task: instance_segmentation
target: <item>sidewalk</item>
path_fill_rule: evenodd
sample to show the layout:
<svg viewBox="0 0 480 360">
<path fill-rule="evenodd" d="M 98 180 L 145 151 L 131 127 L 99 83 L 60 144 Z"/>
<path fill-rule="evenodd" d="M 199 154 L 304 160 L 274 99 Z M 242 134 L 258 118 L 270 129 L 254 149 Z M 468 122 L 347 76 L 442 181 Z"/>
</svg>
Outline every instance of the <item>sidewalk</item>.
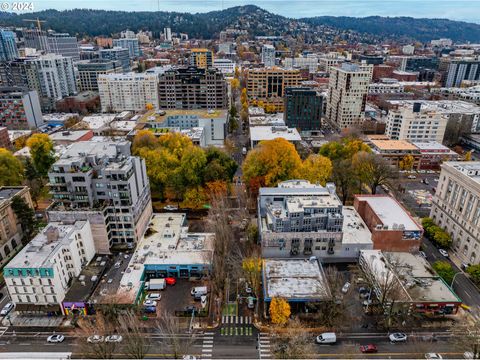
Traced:
<svg viewBox="0 0 480 360">
<path fill-rule="evenodd" d="M 27 315 L 17 314 L 13 311 L 10 316 L 2 319 L 1 324 L 2 326 L 27 327 L 51 327 L 70 326 L 70 319 L 66 319 L 61 316 L 53 316 L 49 317 L 47 316 L 31 315 Z"/>
</svg>

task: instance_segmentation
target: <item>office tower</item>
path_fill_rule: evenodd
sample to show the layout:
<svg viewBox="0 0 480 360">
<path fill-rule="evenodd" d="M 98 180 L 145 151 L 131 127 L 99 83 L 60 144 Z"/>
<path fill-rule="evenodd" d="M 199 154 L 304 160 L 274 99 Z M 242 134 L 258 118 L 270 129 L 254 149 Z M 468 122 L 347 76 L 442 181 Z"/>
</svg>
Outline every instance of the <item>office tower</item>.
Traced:
<svg viewBox="0 0 480 360">
<path fill-rule="evenodd" d="M 320 131 L 321 127 L 321 123 L 323 100 L 322 95 L 316 91 L 305 87 L 296 88 L 288 87 L 285 90 L 284 116 L 286 127 L 295 128 L 302 132 Z"/>
<path fill-rule="evenodd" d="M 195 66 L 199 68 L 208 68 L 212 67 L 213 63 L 213 52 L 207 49 L 199 48 L 195 48 L 197 49 L 191 49 L 190 57 L 189 60 L 190 66 Z"/>
<path fill-rule="evenodd" d="M 247 92 L 248 96 L 251 100 L 262 101 L 266 104 L 273 104 L 276 111 L 283 111 L 285 89 L 288 87 L 295 87 L 300 85 L 302 79 L 299 70 L 286 70 L 275 67 L 271 67 L 269 68 L 264 68 L 249 70 L 247 77 Z"/>
<path fill-rule="evenodd" d="M 307 68 L 310 73 L 314 73 L 317 72 L 318 68 L 318 58 L 316 55 L 310 54 L 308 54 L 310 55 L 291 58 L 285 58 L 283 64 L 284 62 L 284 67 L 287 69 L 303 69 Z"/>
<path fill-rule="evenodd" d="M 459 87 L 462 83 L 462 81 L 467 80 L 477 81 L 480 80 L 480 60 L 476 59 L 449 59 L 448 66 L 446 72 L 443 78 L 443 87 Z"/>
<path fill-rule="evenodd" d="M 160 108 L 165 109 L 224 109 L 228 107 L 227 83 L 221 71 L 213 68 L 208 69 L 192 67 L 167 70 L 159 76 L 159 94 Z"/>
<path fill-rule="evenodd" d="M 47 36 L 48 46 L 48 51 L 55 54 L 60 55 L 67 57 L 71 57 L 75 61 L 80 60 L 80 54 L 77 39 L 75 36 L 71 36 L 67 33 L 52 33 Z"/>
<path fill-rule="evenodd" d="M 52 166 L 48 174 L 49 178 L 50 191 L 55 202 L 47 211 L 50 221 L 67 221 L 90 220 L 95 244 L 95 252 L 108 253 L 111 246 L 132 246 L 143 236 L 151 217 L 152 209 L 149 182 L 144 159 L 131 155 L 129 142 L 125 141 L 113 142 L 97 142 L 85 141 L 72 144 Z"/>
<path fill-rule="evenodd" d="M 346 128 L 353 125 L 357 125 L 363 123 L 368 88 L 372 75 L 373 68 L 371 65 L 359 67 L 359 65 L 350 63 L 344 63 L 339 67 L 333 67 L 330 69 L 329 90 L 327 101 L 327 112 L 326 117 L 332 124 L 338 128 Z"/>
<path fill-rule="evenodd" d="M 159 99 L 158 86 L 159 82 L 158 75 L 154 73 L 138 73 L 114 74 L 98 75 L 98 88 L 100 96 L 101 106 L 103 112 L 121 111 L 129 110 L 134 111 L 141 111 L 146 109 L 147 104 L 151 104 L 155 109 L 159 109 Z"/>
<path fill-rule="evenodd" d="M 123 38 L 121 39 L 114 39 L 113 42 L 113 46 L 128 49 L 130 59 L 133 59 L 138 57 L 142 54 L 141 53 L 139 45 L 139 42 L 137 38 Z"/>
<path fill-rule="evenodd" d="M 77 63 L 78 75 L 78 83 L 80 91 L 98 91 L 98 76 L 104 74 L 120 73 L 124 71 L 123 70 L 121 62 L 117 60 L 91 60 Z"/>
<path fill-rule="evenodd" d="M 164 29 L 164 37 L 166 41 L 171 41 L 172 39 L 172 37 L 171 28 L 167 27 L 165 28 Z"/>
<path fill-rule="evenodd" d="M 104 49 L 100 50 L 99 55 L 100 53 L 100 59 L 105 60 L 119 60 L 122 64 L 123 71 L 126 72 L 130 71 L 130 61 L 129 50 L 124 48 L 119 47 L 115 47 L 111 49 Z"/>
<path fill-rule="evenodd" d="M 0 29 L 0 61 L 10 61 L 15 59 L 19 57 L 18 51 L 15 40 L 15 34 L 11 31 L 3 29 Z"/>
<path fill-rule="evenodd" d="M 458 258 L 464 263 L 475 265 L 480 263 L 480 161 L 472 161 L 470 162 L 444 162 L 441 166 L 441 171 L 435 193 L 432 202 L 432 206 L 430 216 L 436 224 L 444 229 L 451 235 L 453 242 L 452 248 Z"/>
<path fill-rule="evenodd" d="M 262 46 L 262 51 L 261 56 L 261 60 L 265 67 L 270 67 L 275 66 L 275 50 L 274 46 L 267 44 Z"/>
<path fill-rule="evenodd" d="M 43 122 L 41 108 L 37 92 L 34 90 L 29 90 L 25 88 L 13 87 L 0 87 L 0 126 L 8 128 L 10 130 L 22 130 L 37 129 Z"/>
</svg>

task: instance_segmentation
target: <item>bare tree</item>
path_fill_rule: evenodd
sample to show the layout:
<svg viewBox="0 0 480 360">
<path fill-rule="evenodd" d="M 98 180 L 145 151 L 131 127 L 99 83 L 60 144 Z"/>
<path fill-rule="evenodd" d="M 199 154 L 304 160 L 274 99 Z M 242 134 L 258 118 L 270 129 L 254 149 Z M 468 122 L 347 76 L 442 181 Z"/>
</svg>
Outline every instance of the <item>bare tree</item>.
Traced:
<svg viewBox="0 0 480 360">
<path fill-rule="evenodd" d="M 387 161 L 377 154 L 369 153 L 361 151 L 354 155 L 352 163 L 359 179 L 369 187 L 372 194 L 376 194 L 377 187 L 381 185 L 389 185 L 391 180 L 397 177 L 397 173 L 391 165 Z"/>
<path fill-rule="evenodd" d="M 150 348 L 150 342 L 148 337 L 143 333 L 145 329 L 141 325 L 140 321 L 137 314 L 132 311 L 128 311 L 119 318 L 119 322 L 121 331 L 123 335 L 123 342 L 125 354 L 130 358 L 135 359 L 143 359 L 147 355 Z"/>
<path fill-rule="evenodd" d="M 80 350 L 84 358 L 105 359 L 113 359 L 117 348 L 117 343 L 101 341 L 91 343 L 87 342 L 87 338 L 93 335 L 97 335 L 103 337 L 110 335 L 114 332 L 115 328 L 111 322 L 109 322 L 101 312 L 99 312 L 93 317 L 85 317 L 78 320 L 80 340 Z"/>
<path fill-rule="evenodd" d="M 311 334 L 307 333 L 301 323 L 298 319 L 290 320 L 290 321 L 285 331 L 278 331 L 276 332 L 272 350 L 276 358 L 283 359 L 302 359 L 311 357 L 314 352 L 314 347 Z"/>
<path fill-rule="evenodd" d="M 163 337 L 163 342 L 170 348 L 175 359 L 182 358 L 183 356 L 188 354 L 189 349 L 193 342 L 193 337 L 189 336 L 179 336 L 183 330 L 179 321 L 177 317 L 171 315 L 166 312 L 163 312 L 161 317 L 162 321 L 158 324 L 157 328 Z"/>
<path fill-rule="evenodd" d="M 461 352 L 469 352 L 468 357 L 464 358 L 475 359 L 480 359 L 480 321 L 476 318 L 465 322 L 468 324 L 466 328 L 462 328 L 456 327 L 454 332 L 455 338 L 455 347 Z"/>
</svg>

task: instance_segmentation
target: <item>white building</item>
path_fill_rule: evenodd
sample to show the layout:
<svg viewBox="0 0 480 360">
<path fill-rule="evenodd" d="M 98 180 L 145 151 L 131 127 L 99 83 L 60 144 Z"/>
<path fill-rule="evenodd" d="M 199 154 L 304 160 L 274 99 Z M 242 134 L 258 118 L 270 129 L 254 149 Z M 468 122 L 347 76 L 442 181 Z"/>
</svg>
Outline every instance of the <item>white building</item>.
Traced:
<svg viewBox="0 0 480 360">
<path fill-rule="evenodd" d="M 266 44 L 262 46 L 261 60 L 265 67 L 270 67 L 275 66 L 275 56 L 276 52 L 274 46 L 272 45 Z"/>
<path fill-rule="evenodd" d="M 415 142 L 430 141 L 434 141 L 442 143 L 443 141 L 448 120 L 448 117 L 439 112 L 426 109 L 422 109 L 421 103 L 400 105 L 397 109 L 391 109 L 387 115 L 385 132 L 388 137 L 393 140 L 407 140 Z"/>
<path fill-rule="evenodd" d="M 163 31 L 165 40 L 167 41 L 171 41 L 172 39 L 172 35 L 171 28 L 169 27 L 165 27 Z"/>
<path fill-rule="evenodd" d="M 458 257 L 466 263 L 475 264 L 480 264 L 480 162 L 444 162 L 441 166 L 441 171 L 438 184 L 432 202 L 432 207 L 430 215 L 436 224 L 446 230 L 452 237 L 453 243 L 452 247 Z"/>
<path fill-rule="evenodd" d="M 335 52 L 331 52 L 327 54 L 320 55 L 318 61 L 320 70 L 329 73 L 331 68 L 334 67 L 340 66 L 341 64 L 347 60 L 347 58 L 339 53 Z"/>
<path fill-rule="evenodd" d="M 106 74 L 98 76 L 98 83 L 102 112 L 123 111 L 127 110 L 134 111 L 140 111 L 146 109 L 147 104 L 151 104 L 155 109 L 159 109 L 158 75 L 154 73 L 132 73 L 123 74 Z"/>
<path fill-rule="evenodd" d="M 364 118 L 364 114 L 369 84 L 372 76 L 373 65 L 361 65 L 350 63 L 344 63 L 339 67 L 332 67 L 330 71 L 329 90 L 327 100 L 327 106 L 326 117 L 333 125 L 340 129 L 363 123 Z"/>
<path fill-rule="evenodd" d="M 303 56 L 292 58 L 285 58 L 284 61 L 284 67 L 288 69 L 301 69 L 308 68 L 309 72 L 312 73 L 317 72 L 318 68 L 318 59 L 317 55 L 313 54 L 308 54 L 307 56 Z"/>
<path fill-rule="evenodd" d="M 226 59 L 214 58 L 213 64 L 213 68 L 214 67 L 218 69 L 224 74 L 233 74 L 235 73 L 235 69 L 236 63 L 229 59 Z"/>
<path fill-rule="evenodd" d="M 91 261 L 95 254 L 95 250 L 90 223 L 86 221 L 78 221 L 73 224 L 66 224 L 51 222 L 14 257 L 4 268 L 4 275 L 8 291 L 12 301 L 16 306 L 16 311 L 54 312 L 58 314 L 62 312 L 61 304 L 70 286 L 71 281 L 80 274 L 81 270 Z"/>
<path fill-rule="evenodd" d="M 415 50 L 415 47 L 413 45 L 409 44 L 402 47 L 402 53 L 406 55 L 413 55 Z"/>
<path fill-rule="evenodd" d="M 296 128 L 289 128 L 285 126 L 254 126 L 250 128 L 251 149 L 253 148 L 261 141 L 268 140 L 272 140 L 278 138 L 282 138 L 292 143 L 296 143 L 301 141 L 301 136 Z"/>
</svg>

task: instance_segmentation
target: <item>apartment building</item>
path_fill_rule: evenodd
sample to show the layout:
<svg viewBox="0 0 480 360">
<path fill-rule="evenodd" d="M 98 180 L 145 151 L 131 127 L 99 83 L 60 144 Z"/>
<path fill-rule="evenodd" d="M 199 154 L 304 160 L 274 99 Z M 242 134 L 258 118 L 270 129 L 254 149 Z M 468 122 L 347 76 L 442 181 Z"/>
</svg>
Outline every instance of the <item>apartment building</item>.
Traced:
<svg viewBox="0 0 480 360">
<path fill-rule="evenodd" d="M 321 120 L 323 112 L 323 96 L 315 90 L 304 87 L 293 88 L 289 87 L 285 89 L 284 108 L 284 117 L 285 123 L 288 127 L 298 129 L 302 132 L 306 132 L 310 133 L 315 132 L 319 132 L 321 128 Z"/>
<path fill-rule="evenodd" d="M 48 51 L 55 54 L 60 55 L 67 57 L 71 57 L 75 61 L 80 60 L 80 54 L 78 45 L 77 38 L 67 33 L 52 33 L 47 36 L 48 47 Z"/>
<path fill-rule="evenodd" d="M 301 85 L 302 78 L 300 74 L 299 70 L 287 70 L 276 67 L 253 69 L 248 71 L 247 80 L 247 93 L 250 100 L 262 101 L 266 104 L 274 104 L 276 112 L 282 112 L 284 108 L 284 103 L 285 89 L 288 87 L 296 87 Z"/>
<path fill-rule="evenodd" d="M 49 313 L 62 314 L 62 308 L 61 304 L 72 281 L 91 260 L 95 254 L 95 248 L 93 242 L 92 230 L 88 221 L 78 221 L 73 224 L 66 224 L 51 222 L 22 249 L 5 267 L 3 272 L 8 291 L 17 312 L 34 313 Z"/>
<path fill-rule="evenodd" d="M 450 59 L 446 59 L 447 64 L 447 68 L 442 80 L 442 85 L 445 87 L 459 87 L 464 80 L 471 80 L 473 81 L 480 80 L 480 59 L 468 58 L 462 58 L 458 59 L 452 58 Z"/>
<path fill-rule="evenodd" d="M 480 162 L 475 161 L 471 162 L 444 162 L 441 166 L 441 172 L 435 194 L 432 201 L 432 207 L 430 216 L 436 224 L 444 229 L 451 235 L 453 242 L 452 248 L 456 254 L 464 263 L 475 264 L 480 264 Z"/>
<path fill-rule="evenodd" d="M 362 124 L 364 119 L 364 114 L 369 84 L 372 77 L 373 69 L 373 65 L 361 65 L 350 63 L 344 63 L 339 67 L 332 67 L 330 70 L 330 76 L 328 90 L 326 117 L 332 125 L 340 129 Z"/>
<path fill-rule="evenodd" d="M 96 253 L 109 253 L 110 247 L 114 246 L 131 248 L 144 234 L 152 213 L 152 209 L 149 182 L 144 159 L 130 155 L 130 142 L 126 141 L 114 142 L 95 142 L 88 141 L 73 143 L 53 165 L 49 172 L 49 184 L 54 203 L 48 210 L 49 221 L 66 221 L 87 220 L 91 223 Z"/>
<path fill-rule="evenodd" d="M 117 60 L 121 62 L 122 66 L 124 72 L 128 72 L 131 70 L 130 67 L 130 59 L 129 50 L 125 48 L 119 47 L 114 47 L 110 49 L 103 49 L 99 51 L 99 58 L 103 60 Z"/>
<path fill-rule="evenodd" d="M 318 60 L 319 70 L 324 72 L 329 73 L 331 68 L 340 66 L 343 62 L 347 61 L 347 58 L 339 53 L 335 52 L 331 52 L 331 53 L 319 55 L 319 56 Z"/>
<path fill-rule="evenodd" d="M 309 54 L 305 56 L 286 58 L 283 61 L 284 67 L 288 69 L 308 69 L 309 73 L 314 73 L 318 71 L 318 59 L 317 55 L 313 54 Z"/>
<path fill-rule="evenodd" d="M 275 66 L 276 51 L 274 46 L 269 44 L 262 45 L 261 60 L 265 67 L 271 67 Z"/>
<path fill-rule="evenodd" d="M 109 74 L 100 74 L 97 78 L 99 92 L 102 112 L 142 111 L 146 109 L 147 104 L 151 104 L 155 109 L 159 109 L 160 104 L 159 99 L 158 87 L 159 81 L 158 75 L 154 73 L 135 73 L 120 74 L 115 73 Z"/>
<path fill-rule="evenodd" d="M 9 61 L 13 60 L 19 56 L 17 47 L 15 39 L 15 34 L 11 31 L 3 29 L 0 29 L 0 61 Z"/>
<path fill-rule="evenodd" d="M 209 68 L 213 66 L 214 59 L 213 52 L 210 50 L 202 48 L 193 48 L 195 49 L 191 49 L 190 57 L 189 58 L 189 62 L 190 66 L 194 66 L 203 69 Z"/>
<path fill-rule="evenodd" d="M 48 44 L 47 35 L 46 31 L 37 29 L 38 28 L 28 29 L 23 31 L 24 43 L 26 48 L 31 48 L 42 51 L 48 52 Z"/>
<path fill-rule="evenodd" d="M 423 141 L 427 142 L 434 141 L 442 143 L 447 125 L 448 117 L 439 112 L 426 109 L 422 110 L 422 103 L 414 103 L 412 104 L 402 104 L 395 108 L 389 110 L 386 121 L 386 135 L 393 140 L 407 140 L 419 142 Z"/>
<path fill-rule="evenodd" d="M 22 239 L 24 235 L 22 230 L 22 226 L 13 209 L 12 208 L 12 201 L 14 197 L 20 197 L 32 210 L 34 207 L 28 187 L 18 186 L 20 187 L 0 187 L 0 266 L 5 264 L 11 257 L 22 245 Z"/>
<path fill-rule="evenodd" d="M 106 74 L 123 73 L 122 63 L 118 60 L 101 60 L 97 59 L 97 60 L 84 61 L 77 63 L 78 75 L 78 86 L 80 91 L 98 91 L 98 76 L 102 74 Z"/>
<path fill-rule="evenodd" d="M 0 126 L 8 128 L 10 130 L 23 130 L 36 129 L 43 124 L 43 120 L 40 103 L 37 91 L 19 87 L 0 87 Z"/>
<path fill-rule="evenodd" d="M 230 75 L 234 74 L 236 65 L 235 62 L 229 59 L 225 59 L 215 58 L 213 62 L 213 67 L 219 69 L 223 74 Z"/>
<path fill-rule="evenodd" d="M 344 207 L 336 194 L 334 183 L 329 183 L 325 186 L 312 184 L 305 180 L 291 180 L 282 182 L 276 188 L 260 188 L 258 200 L 258 217 L 263 257 L 308 257 L 312 255 L 319 257 L 323 261 L 353 259 L 357 258 L 361 249 L 372 249 L 371 233 L 364 222 L 352 207 Z"/>
<path fill-rule="evenodd" d="M 166 70 L 159 75 L 159 82 L 158 86 L 159 96 L 160 108 L 165 109 L 226 109 L 228 106 L 228 98 L 227 83 L 223 74 L 219 69 L 212 68 L 185 67 L 187 68 L 174 68 Z"/>
<path fill-rule="evenodd" d="M 131 59 L 137 58 L 137 57 L 141 56 L 141 52 L 138 39 L 136 38 L 122 38 L 120 39 L 113 39 L 113 44 L 114 48 L 117 47 L 121 48 L 128 49 L 129 57 Z"/>
</svg>

